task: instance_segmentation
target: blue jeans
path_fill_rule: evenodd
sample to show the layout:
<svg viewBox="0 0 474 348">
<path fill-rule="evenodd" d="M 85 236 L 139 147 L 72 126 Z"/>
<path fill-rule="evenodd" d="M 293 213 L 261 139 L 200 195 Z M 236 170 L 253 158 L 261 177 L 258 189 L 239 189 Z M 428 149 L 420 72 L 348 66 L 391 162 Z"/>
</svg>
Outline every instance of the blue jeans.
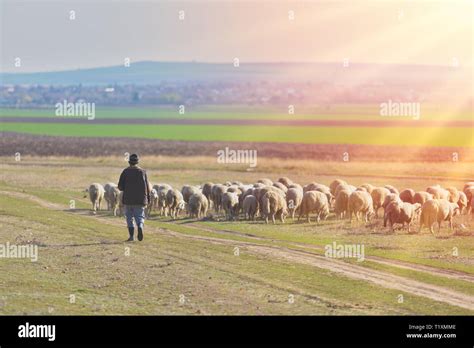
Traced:
<svg viewBox="0 0 474 348">
<path fill-rule="evenodd" d="M 134 227 L 133 220 L 134 218 L 136 224 L 138 228 L 143 228 L 144 224 L 145 214 L 145 206 L 139 205 L 125 205 L 125 215 L 127 223 L 127 226 L 132 228 Z"/>
</svg>

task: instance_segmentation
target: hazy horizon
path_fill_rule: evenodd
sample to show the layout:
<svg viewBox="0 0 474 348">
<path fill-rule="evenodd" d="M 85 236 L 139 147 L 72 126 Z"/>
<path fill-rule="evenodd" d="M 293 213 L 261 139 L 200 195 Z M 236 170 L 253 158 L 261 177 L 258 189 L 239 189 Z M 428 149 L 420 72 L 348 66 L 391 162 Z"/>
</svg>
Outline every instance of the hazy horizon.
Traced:
<svg viewBox="0 0 474 348">
<path fill-rule="evenodd" d="M 125 58 L 129 57 L 132 63 L 142 61 L 173 62 L 232 63 L 234 58 L 239 58 L 240 64 L 253 63 L 336 63 L 348 59 L 349 63 L 436 66 L 451 66 L 455 60 L 457 66 L 470 68 L 473 60 L 472 10 L 474 4 L 468 0 L 440 1 L 384 1 L 363 0 L 353 3 L 335 0 L 301 2 L 279 1 L 258 2 L 254 1 L 183 1 L 179 2 L 157 1 L 52 1 L 21 1 L 3 0 L 1 6 L 1 72 L 43 72 L 73 70 L 122 65 Z M 21 67 L 15 67 L 15 58 L 21 58 Z M 178 19 L 181 10 L 185 11 L 183 20 Z M 70 19 L 70 11 L 74 11 L 75 19 Z M 289 10 L 294 16 L 291 20 Z"/>
<path fill-rule="evenodd" d="M 70 72 L 84 70 L 89 70 L 113 68 L 123 67 L 123 64 L 110 65 L 94 66 L 82 68 L 81 67 L 73 69 L 69 68 L 58 70 L 32 71 L 20 71 L 16 70 L 12 71 L 0 71 L 0 74 L 32 74 L 53 73 Z M 330 61 L 281 61 L 277 62 L 257 61 L 248 61 L 250 62 L 241 63 L 241 65 L 288 65 L 311 64 L 317 65 L 321 64 L 336 65 L 342 65 L 342 62 Z M 394 67 L 398 66 L 409 67 L 432 68 L 453 68 L 449 65 L 442 65 L 430 64 L 432 65 L 425 64 L 425 65 L 413 63 L 385 63 L 363 62 L 351 62 L 352 65 L 361 66 L 381 66 Z M 145 60 L 133 62 L 129 64 L 157 63 L 170 64 L 192 64 L 225 65 L 232 65 L 232 62 L 212 61 L 189 61 L 183 60 L 167 61 Z M 468 65 L 458 68 L 462 69 L 471 69 L 473 65 Z"/>
</svg>

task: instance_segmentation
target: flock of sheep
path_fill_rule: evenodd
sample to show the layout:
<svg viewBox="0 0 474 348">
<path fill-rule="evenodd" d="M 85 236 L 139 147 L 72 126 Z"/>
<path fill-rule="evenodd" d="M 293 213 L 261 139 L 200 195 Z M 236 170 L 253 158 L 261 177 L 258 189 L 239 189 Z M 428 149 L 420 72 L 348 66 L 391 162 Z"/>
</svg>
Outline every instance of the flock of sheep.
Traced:
<svg viewBox="0 0 474 348">
<path fill-rule="evenodd" d="M 316 221 L 324 220 L 333 212 L 337 219 L 348 219 L 352 221 L 353 216 L 358 220 L 362 219 L 366 222 L 378 215 L 379 209 L 383 209 L 384 228 L 388 224 L 392 233 L 394 224 L 406 225 L 409 233 L 412 222 L 419 220 L 419 232 L 425 226 L 434 234 L 433 224 L 438 223 L 438 232 L 443 221 L 448 221 L 451 229 L 453 228 L 452 220 L 455 215 L 466 213 L 474 215 L 474 182 L 465 183 L 462 191 L 454 187 L 443 188 L 439 185 L 430 186 L 424 191 L 416 192 L 409 188 L 400 192 L 393 186 L 376 187 L 370 184 L 364 184 L 357 187 L 349 184 L 344 180 L 336 179 L 328 186 L 315 182 L 302 186 L 293 182 L 289 178 L 283 177 L 274 182 L 269 179 L 260 179 L 254 184 L 246 185 L 237 181 L 220 184 L 206 183 L 201 186 L 184 185 L 181 190 L 174 188 L 167 184 L 157 184 L 150 188 L 151 195 L 149 204 L 146 209 L 147 218 L 155 211 L 161 216 L 169 216 L 175 220 L 183 211 L 191 218 L 207 218 L 209 209 L 214 209 L 216 215 L 223 211 L 227 220 L 236 220 L 240 217 L 251 220 L 258 218 L 264 219 L 266 223 L 277 218 L 283 223 L 289 214 L 293 220 L 298 213 L 298 221 L 303 217 L 310 223 L 310 215 L 315 214 Z M 94 182 L 87 190 L 94 212 L 99 209 L 103 200 L 107 201 L 107 210 L 112 210 L 114 215 L 123 215 L 122 194 L 114 183 L 103 185 Z"/>
</svg>

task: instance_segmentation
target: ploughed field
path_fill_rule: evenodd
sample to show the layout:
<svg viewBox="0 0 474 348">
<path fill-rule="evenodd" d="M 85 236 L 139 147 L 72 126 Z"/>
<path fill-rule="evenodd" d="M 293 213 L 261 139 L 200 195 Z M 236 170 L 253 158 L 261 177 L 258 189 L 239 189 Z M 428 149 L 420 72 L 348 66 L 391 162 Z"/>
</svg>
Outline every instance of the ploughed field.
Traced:
<svg viewBox="0 0 474 348">
<path fill-rule="evenodd" d="M 0 277 L 0 314 L 301 314 L 361 315 L 366 314 L 474 314 L 474 220 L 468 215 L 455 216 L 453 231 L 444 223 L 440 234 L 434 236 L 425 228 L 421 233 L 408 234 L 405 228 L 389 234 L 380 217 L 367 223 L 336 219 L 332 213 L 326 221 L 308 223 L 287 218 L 285 224 L 267 225 L 262 221 L 225 221 L 223 214 L 200 221 L 182 216 L 175 220 L 154 214 L 146 222 L 144 242 L 124 243 L 127 235 L 124 219 L 103 210 L 94 215 L 88 198 L 84 198 L 84 189 L 94 182 L 116 182 L 126 162 L 122 156 L 74 157 L 33 157 L 22 154 L 19 162 L 12 156 L 2 156 L 0 191 L 1 222 L 0 243 L 35 244 L 39 247 L 37 263 L 26 259 L 0 259 L 2 270 Z M 215 156 L 141 156 L 152 184 L 167 183 L 179 189 L 186 184 L 197 185 L 210 181 L 216 183 L 236 180 L 249 184 L 264 176 L 273 180 L 285 175 L 298 183 L 320 182 L 327 185 L 337 177 L 357 186 L 367 182 L 377 186 L 390 184 L 400 189 L 411 188 L 420 191 L 433 184 L 462 188 L 465 182 L 472 181 L 472 164 L 461 161 L 438 163 L 419 162 L 403 163 L 348 161 L 327 161 L 269 158 L 258 158 L 258 167 L 249 172 L 245 165 L 217 164 Z M 325 248 L 329 245 L 353 245 L 364 245 L 364 259 L 325 257 Z M 76 303 L 70 303 L 70 295 L 75 295 Z"/>
</svg>

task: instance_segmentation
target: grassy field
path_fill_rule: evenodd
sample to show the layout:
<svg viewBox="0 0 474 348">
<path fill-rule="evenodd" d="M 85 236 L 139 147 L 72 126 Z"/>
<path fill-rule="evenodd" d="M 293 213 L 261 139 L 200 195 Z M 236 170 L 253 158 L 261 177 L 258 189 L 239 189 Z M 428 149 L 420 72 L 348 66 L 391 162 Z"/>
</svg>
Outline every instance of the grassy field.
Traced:
<svg viewBox="0 0 474 348">
<path fill-rule="evenodd" d="M 127 234 L 123 218 L 115 217 L 105 210 L 93 216 L 83 190 L 92 182 L 116 182 L 124 165 L 123 158 L 105 157 L 85 160 L 71 157 L 23 157 L 19 163 L 9 157 L 2 159 L 0 187 L 0 214 L 3 227 L 0 231 L 0 243 L 35 244 L 39 246 L 38 262 L 22 259 L 0 259 L 2 270 L 0 277 L 0 314 L 311 314 L 350 315 L 373 314 L 474 314 L 474 219 L 464 215 L 456 218 L 454 233 L 444 226 L 440 235 L 435 238 L 426 229 L 420 234 L 409 235 L 402 229 L 391 235 L 378 219 L 367 224 L 335 220 L 333 216 L 318 225 L 288 220 L 286 224 L 266 225 L 261 222 L 226 222 L 220 218 L 214 221 L 197 221 L 182 217 L 176 221 L 154 215 L 146 222 L 145 241 L 124 244 Z M 315 181 L 327 184 L 337 176 L 357 185 L 368 182 L 378 185 L 390 183 L 400 188 L 411 187 L 418 190 L 435 183 L 460 187 L 473 175 L 468 165 L 460 163 L 450 168 L 426 163 L 413 163 L 407 166 L 371 163 L 370 168 L 362 163 L 319 163 L 295 160 L 281 161 L 262 159 L 256 172 L 248 172 L 239 167 L 218 165 L 213 158 L 185 158 L 148 157 L 142 160 L 153 183 L 167 182 L 177 187 L 211 181 L 239 180 L 250 183 L 261 177 L 277 178 L 285 174 L 300 184 Z M 364 244 L 365 260 L 359 263 L 354 259 L 332 259 L 324 257 L 324 247 L 334 242 L 341 244 Z M 70 303 L 70 295 L 77 297 L 75 303 Z M 75 201 L 75 209 L 70 209 L 70 200 Z"/>
</svg>

